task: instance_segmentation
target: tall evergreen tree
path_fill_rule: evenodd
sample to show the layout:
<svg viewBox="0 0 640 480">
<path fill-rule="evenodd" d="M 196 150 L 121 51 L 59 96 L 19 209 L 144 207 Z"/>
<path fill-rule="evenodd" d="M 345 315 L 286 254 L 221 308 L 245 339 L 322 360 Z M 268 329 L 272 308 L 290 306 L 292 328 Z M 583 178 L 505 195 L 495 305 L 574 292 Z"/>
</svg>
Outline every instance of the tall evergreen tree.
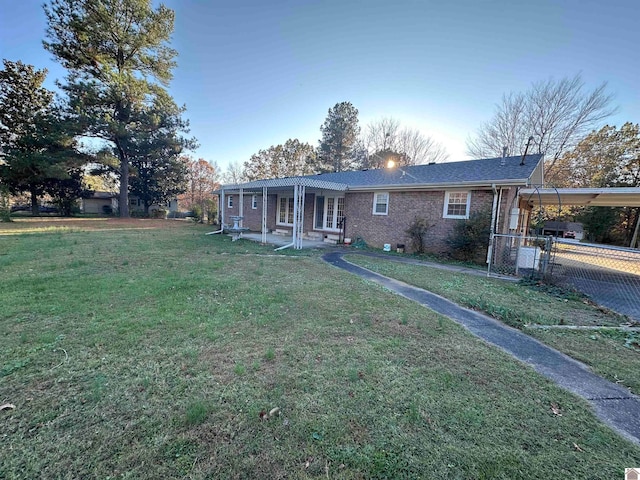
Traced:
<svg viewBox="0 0 640 480">
<path fill-rule="evenodd" d="M 129 217 L 128 201 L 130 164 L 135 154 L 136 137 L 148 135 L 154 126 L 138 122 L 159 103 L 173 111 L 177 107 L 165 89 L 171 79 L 177 52 L 168 46 L 174 23 L 174 12 L 162 5 L 154 10 L 150 0 L 53 0 L 44 6 L 48 23 L 47 36 L 44 45 L 69 72 L 64 90 L 69 94 L 72 111 L 84 126 L 86 135 L 105 140 L 113 146 L 119 161 L 120 192 L 119 196 L 120 216 Z"/>
<path fill-rule="evenodd" d="M 337 172 L 357 168 L 354 148 L 357 144 L 360 128 L 358 124 L 358 110 L 349 102 L 342 102 L 329 109 L 327 117 L 320 129 L 322 133 L 319 150 L 317 170 Z"/>
<path fill-rule="evenodd" d="M 32 214 L 39 215 L 38 197 L 55 182 L 70 179 L 70 171 L 78 168 L 87 159 L 78 152 L 72 123 L 62 116 L 60 108 L 53 103 L 53 93 L 42 86 L 47 74 L 47 70 L 37 70 L 31 65 L 4 60 L 4 69 L 0 71 L 0 144 L 3 154 L 3 163 L 0 167 L 0 181 L 14 194 L 25 192 L 30 193 Z"/>
</svg>

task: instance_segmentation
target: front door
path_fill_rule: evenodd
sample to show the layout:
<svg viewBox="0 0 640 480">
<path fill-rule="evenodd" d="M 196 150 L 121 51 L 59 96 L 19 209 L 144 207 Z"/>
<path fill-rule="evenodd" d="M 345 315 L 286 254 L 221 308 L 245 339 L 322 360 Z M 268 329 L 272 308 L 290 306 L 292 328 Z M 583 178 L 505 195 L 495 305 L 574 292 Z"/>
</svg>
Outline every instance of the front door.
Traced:
<svg viewBox="0 0 640 480">
<path fill-rule="evenodd" d="M 339 222 L 344 216 L 344 210 L 345 200 L 343 196 L 317 196 L 315 204 L 314 227 L 317 230 L 328 230 L 339 231 Z"/>
</svg>

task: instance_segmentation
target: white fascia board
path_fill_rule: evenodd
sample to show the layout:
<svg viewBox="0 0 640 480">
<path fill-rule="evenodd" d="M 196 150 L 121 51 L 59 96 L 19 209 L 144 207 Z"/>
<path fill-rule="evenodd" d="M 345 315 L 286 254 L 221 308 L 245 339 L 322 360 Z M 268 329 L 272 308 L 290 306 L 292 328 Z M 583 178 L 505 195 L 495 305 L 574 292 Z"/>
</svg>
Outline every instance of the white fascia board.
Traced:
<svg viewBox="0 0 640 480">
<path fill-rule="evenodd" d="M 427 190 L 461 189 L 462 188 L 468 189 L 472 188 L 491 189 L 493 185 L 498 186 L 528 186 L 527 179 L 509 179 L 503 180 L 479 183 L 474 181 L 472 182 L 464 182 L 431 184 L 406 184 L 384 185 L 356 186 L 350 186 L 347 191 L 354 192 L 365 192 L 381 190 L 386 191 Z"/>
</svg>

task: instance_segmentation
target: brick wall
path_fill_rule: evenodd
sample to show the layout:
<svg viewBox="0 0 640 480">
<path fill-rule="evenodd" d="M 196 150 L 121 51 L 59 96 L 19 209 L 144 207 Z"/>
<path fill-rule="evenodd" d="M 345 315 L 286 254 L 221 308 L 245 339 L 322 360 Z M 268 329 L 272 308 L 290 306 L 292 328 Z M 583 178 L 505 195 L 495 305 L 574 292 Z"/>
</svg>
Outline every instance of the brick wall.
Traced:
<svg viewBox="0 0 640 480">
<path fill-rule="evenodd" d="M 346 208 L 347 225 L 345 236 L 353 238 L 360 237 L 372 247 L 382 248 L 385 243 L 389 243 L 395 249 L 397 244 L 404 244 L 409 251 L 411 241 L 405 232 L 411 223 L 417 218 L 425 218 L 432 225 L 427 234 L 427 249 L 432 252 L 439 253 L 448 251 L 446 240 L 453 230 L 453 226 L 459 220 L 443 218 L 443 212 L 445 195 L 445 191 L 418 191 L 414 192 L 390 192 L 389 201 L 388 215 L 373 215 L 373 193 L 346 193 Z M 494 193 L 490 190 L 472 190 L 470 212 L 486 208 L 491 208 Z"/>
</svg>

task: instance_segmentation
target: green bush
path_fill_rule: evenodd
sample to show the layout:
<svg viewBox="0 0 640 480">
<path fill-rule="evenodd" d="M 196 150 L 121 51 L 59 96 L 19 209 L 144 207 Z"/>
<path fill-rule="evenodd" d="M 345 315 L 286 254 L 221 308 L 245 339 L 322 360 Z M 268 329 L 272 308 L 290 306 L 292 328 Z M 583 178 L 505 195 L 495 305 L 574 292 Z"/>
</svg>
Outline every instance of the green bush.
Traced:
<svg viewBox="0 0 640 480">
<path fill-rule="evenodd" d="M 490 233 L 491 214 L 489 210 L 482 210 L 471 213 L 470 218 L 466 220 L 460 220 L 456 222 L 452 233 L 448 238 L 446 242 L 451 249 L 453 257 L 459 260 L 468 261 L 481 264 L 486 260 L 486 254 L 488 246 Z"/>
</svg>

